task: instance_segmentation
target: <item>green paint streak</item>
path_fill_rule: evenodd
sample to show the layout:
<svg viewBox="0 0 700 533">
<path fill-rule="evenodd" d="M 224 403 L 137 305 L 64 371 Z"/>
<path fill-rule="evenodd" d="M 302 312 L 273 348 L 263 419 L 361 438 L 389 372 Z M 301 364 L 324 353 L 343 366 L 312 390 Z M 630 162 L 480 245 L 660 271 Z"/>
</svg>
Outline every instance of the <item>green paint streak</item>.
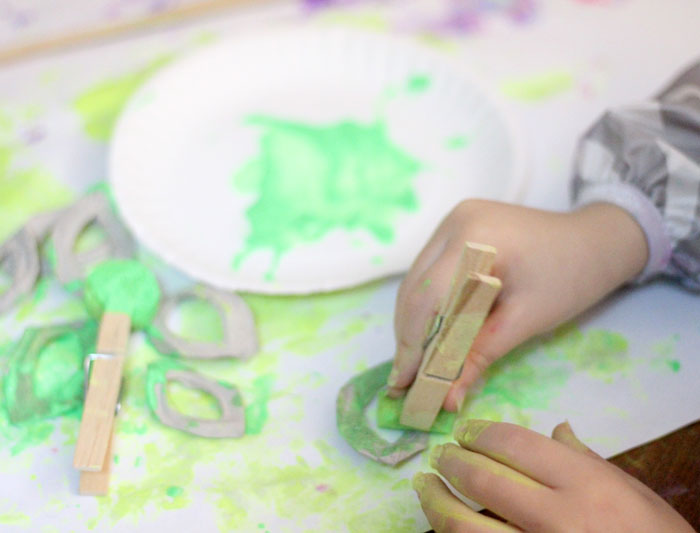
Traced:
<svg viewBox="0 0 700 533">
<path fill-rule="evenodd" d="M 34 291 L 22 302 L 18 308 L 15 320 L 22 321 L 29 317 L 34 311 L 46 298 L 50 282 L 45 278 L 39 279 L 35 286 Z"/>
<path fill-rule="evenodd" d="M 115 259 L 102 262 L 90 271 L 85 281 L 85 287 L 84 298 L 86 306 L 93 316 L 98 318 L 106 311 L 125 313 L 131 317 L 132 325 L 135 329 L 142 329 L 150 323 L 157 311 L 160 298 L 160 289 L 157 281 L 152 272 L 140 263 L 132 260 Z"/>
<path fill-rule="evenodd" d="M 23 513 L 17 512 L 11 512 L 0 514 L 0 524 L 27 527 L 31 525 L 31 517 Z"/>
<path fill-rule="evenodd" d="M 175 498 L 181 496 L 184 492 L 184 488 L 177 486 L 171 486 L 166 489 L 166 493 L 168 497 Z"/>
<path fill-rule="evenodd" d="M 205 300 L 197 299 L 186 299 L 178 306 L 176 314 L 176 323 L 173 329 L 178 334 L 187 339 L 206 342 L 212 342 L 221 341 L 224 335 L 223 326 L 220 314 L 217 309 Z"/>
<path fill-rule="evenodd" d="M 449 149 L 454 150 L 465 148 L 470 145 L 470 138 L 463 136 L 454 136 L 446 140 L 445 146 Z"/>
<path fill-rule="evenodd" d="M 247 391 L 245 395 L 246 399 L 245 416 L 246 425 L 245 432 L 248 435 L 256 435 L 261 433 L 269 415 L 267 406 L 271 396 L 274 383 L 274 375 L 266 375 L 257 378 L 253 381 L 251 390 Z"/>
<path fill-rule="evenodd" d="M 331 10 L 321 11 L 320 19 L 325 23 L 329 23 L 379 32 L 385 32 L 390 29 L 390 25 L 385 15 L 380 14 L 372 11 L 364 12 L 347 12 Z"/>
<path fill-rule="evenodd" d="M 573 74 L 567 70 L 554 70 L 526 77 L 513 79 L 505 81 L 501 84 L 501 92 L 505 95 L 514 99 L 523 101 L 534 102 L 548 99 L 561 93 L 572 89 L 574 82 Z"/>
<path fill-rule="evenodd" d="M 73 194 L 70 189 L 58 181 L 45 170 L 37 166 L 25 164 L 25 161 L 35 159 L 27 157 L 29 150 L 19 139 L 18 128 L 13 118 L 0 109 L 0 243 L 17 230 L 35 214 L 64 206 L 72 200 Z"/>
<path fill-rule="evenodd" d="M 167 55 L 158 58 L 139 70 L 122 76 L 106 80 L 92 87 L 80 95 L 74 102 L 74 108 L 80 116 L 86 134 L 97 141 L 106 141 L 110 138 L 120 112 L 134 92 L 159 69 L 172 60 L 172 55 Z"/>
<path fill-rule="evenodd" d="M 431 82 L 429 78 L 425 75 L 415 75 L 408 79 L 406 86 L 406 89 L 411 92 L 422 92 L 427 90 L 430 86 Z"/>
<path fill-rule="evenodd" d="M 242 250 L 234 257 L 233 268 L 238 269 L 246 258 L 257 251 L 269 251 L 273 256 L 265 279 L 272 280 L 282 256 L 295 247 L 316 242 L 336 230 L 367 232 L 382 244 L 392 243 L 395 234 L 394 225 L 399 214 L 417 210 L 418 202 L 411 183 L 421 168 L 419 163 L 393 144 L 388 137 L 385 125 L 380 122 L 366 125 L 347 120 L 329 125 L 313 125 L 252 114 L 246 123 L 262 128 L 259 154 L 234 174 L 233 185 L 238 191 L 253 195 L 256 199 L 245 212 L 251 227 Z"/>
</svg>

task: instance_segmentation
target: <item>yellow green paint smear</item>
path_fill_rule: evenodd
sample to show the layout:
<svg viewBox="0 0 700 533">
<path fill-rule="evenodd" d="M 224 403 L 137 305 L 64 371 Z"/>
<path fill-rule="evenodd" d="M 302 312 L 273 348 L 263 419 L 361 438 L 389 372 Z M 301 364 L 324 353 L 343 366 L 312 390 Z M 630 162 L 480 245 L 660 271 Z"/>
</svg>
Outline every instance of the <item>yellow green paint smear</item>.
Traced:
<svg viewBox="0 0 700 533">
<path fill-rule="evenodd" d="M 600 329 L 595 329 L 584 332 L 577 327 L 569 325 L 558 329 L 552 338 L 545 346 L 545 351 L 549 358 L 568 361 L 573 364 L 577 372 L 584 372 L 593 378 L 606 382 L 614 381 L 615 375 L 629 371 L 635 363 L 627 354 L 628 341 L 621 334 Z"/>
<path fill-rule="evenodd" d="M 187 387 L 176 382 L 169 382 L 166 388 L 166 397 L 169 405 L 184 415 L 196 418 L 207 419 L 217 419 L 221 417 L 221 413 L 218 400 L 213 396 L 207 392 Z"/>
<path fill-rule="evenodd" d="M 319 241 L 333 231 L 367 232 L 382 244 L 392 243 L 395 233 L 394 227 L 400 213 L 418 210 L 418 201 L 413 188 L 413 181 L 421 167 L 419 162 L 392 143 L 382 122 L 364 124 L 348 120 L 326 125 L 309 124 L 259 115 L 247 117 L 247 124 L 261 128 L 259 154 L 233 175 L 233 185 L 239 192 L 255 195 L 255 200 L 245 213 L 251 227 L 242 249 L 233 259 L 233 268 L 238 270 L 247 257 L 256 252 L 265 251 L 273 255 L 265 279 L 272 280 L 282 256 L 294 248 Z"/>
<path fill-rule="evenodd" d="M 375 323 L 383 323 L 391 319 L 391 315 L 347 318 L 349 315 L 368 302 L 380 286 L 380 283 L 371 283 L 349 290 L 323 293 L 306 296 L 271 296 L 255 294 L 242 295 L 255 315 L 258 332 L 263 344 L 263 352 L 280 350 L 299 355 L 314 355 L 345 342 Z M 248 364 L 257 365 L 260 358 L 256 357 Z"/>
<path fill-rule="evenodd" d="M 507 80 L 501 83 L 500 90 L 506 96 L 518 100 L 531 102 L 545 100 L 571 89 L 574 84 L 574 79 L 572 73 L 567 70 L 553 70 L 529 76 Z"/>
<path fill-rule="evenodd" d="M 111 136 L 114 126 L 121 111 L 134 92 L 149 78 L 173 58 L 170 54 L 156 59 L 139 70 L 117 77 L 105 80 L 90 88 L 77 97 L 73 104 L 82 121 L 84 129 L 87 135 L 96 140 L 107 141 Z"/>
<path fill-rule="evenodd" d="M 597 329 L 582 331 L 576 324 L 569 324 L 560 328 L 551 336 L 543 340 L 530 342 L 517 348 L 494 364 L 484 373 L 485 382 L 481 391 L 476 391 L 469 397 L 460 416 L 500 421 L 508 418 L 526 426 L 530 423 L 530 411 L 546 411 L 559 397 L 566 384 L 573 375 L 583 373 L 594 379 L 608 383 L 632 369 L 635 363 L 627 354 L 627 340 L 618 333 Z"/>
<path fill-rule="evenodd" d="M 34 214 L 63 206 L 71 201 L 73 194 L 70 189 L 57 180 L 44 169 L 35 165 L 25 164 L 24 157 L 28 148 L 18 140 L 17 123 L 8 113 L 0 110 L 0 243 L 17 230 Z"/>
<path fill-rule="evenodd" d="M 212 342 L 221 341 L 224 335 L 221 317 L 217 309 L 205 300 L 197 299 L 185 299 L 177 308 L 173 331 L 187 339 L 205 342 Z"/>
</svg>

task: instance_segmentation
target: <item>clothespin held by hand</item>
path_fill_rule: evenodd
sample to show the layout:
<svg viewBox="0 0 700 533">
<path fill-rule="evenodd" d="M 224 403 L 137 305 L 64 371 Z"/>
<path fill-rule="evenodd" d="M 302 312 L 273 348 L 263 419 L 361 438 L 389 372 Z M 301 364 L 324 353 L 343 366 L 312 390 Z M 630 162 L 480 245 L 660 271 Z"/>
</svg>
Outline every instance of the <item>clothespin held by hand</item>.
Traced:
<svg viewBox="0 0 700 533">
<path fill-rule="evenodd" d="M 490 246 L 467 242 L 461 256 L 451 283 L 450 290 L 438 316 L 438 330 L 427 342 L 422 361 L 415 380 L 407 393 L 400 419 L 401 424 L 425 431 L 430 430 L 453 382 L 459 376 L 466 357 L 501 287 L 500 280 L 488 275 L 495 259 L 496 249 Z"/>
</svg>

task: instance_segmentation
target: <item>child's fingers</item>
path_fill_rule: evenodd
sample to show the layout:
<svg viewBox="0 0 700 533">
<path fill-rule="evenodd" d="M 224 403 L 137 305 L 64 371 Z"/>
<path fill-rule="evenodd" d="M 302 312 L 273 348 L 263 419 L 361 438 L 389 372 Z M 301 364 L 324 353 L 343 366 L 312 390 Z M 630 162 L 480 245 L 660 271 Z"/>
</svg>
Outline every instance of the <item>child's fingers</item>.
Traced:
<svg viewBox="0 0 700 533">
<path fill-rule="evenodd" d="M 453 436 L 464 448 L 487 456 L 549 487 L 555 488 L 571 485 L 578 478 L 585 478 L 592 468 L 599 468 L 599 463 L 561 443 L 533 431 L 513 424 L 492 422 L 484 420 L 467 420 L 457 424 Z"/>
<path fill-rule="evenodd" d="M 433 474 L 417 473 L 413 479 L 413 486 L 416 491 L 423 510 L 431 526 L 438 533 L 513 533 L 521 530 L 512 526 L 480 514 L 474 511 L 455 497 L 440 478 Z"/>
<path fill-rule="evenodd" d="M 589 448 L 577 438 L 568 422 L 564 422 L 557 425 L 552 432 L 552 438 L 564 444 L 572 449 L 596 460 L 608 470 L 623 478 L 628 483 L 633 487 L 643 493 L 649 493 L 649 489 L 637 479 L 616 467 L 616 466 L 608 462 L 601 456 Z"/>
<path fill-rule="evenodd" d="M 472 500 L 477 502 L 510 522 L 528 529 L 541 522 L 551 509 L 555 495 L 551 489 L 520 472 L 483 454 L 464 449 L 454 444 L 446 444 L 433 447 L 430 457 L 431 466 L 439 471 L 457 491 Z"/>
<path fill-rule="evenodd" d="M 598 460 L 605 461 L 603 458 L 592 450 L 577 438 L 567 420 L 557 425 L 552 432 L 552 439 L 561 443 L 576 451 Z"/>
<path fill-rule="evenodd" d="M 391 388 L 390 395 L 395 395 L 396 391 L 409 386 L 415 377 L 423 355 L 425 342 L 439 310 L 441 302 L 449 289 L 452 271 L 458 256 L 451 250 L 445 250 L 441 256 L 419 277 L 415 279 L 413 285 L 406 288 L 397 301 L 395 322 L 396 336 L 396 354 L 391 374 L 388 383 Z"/>
</svg>

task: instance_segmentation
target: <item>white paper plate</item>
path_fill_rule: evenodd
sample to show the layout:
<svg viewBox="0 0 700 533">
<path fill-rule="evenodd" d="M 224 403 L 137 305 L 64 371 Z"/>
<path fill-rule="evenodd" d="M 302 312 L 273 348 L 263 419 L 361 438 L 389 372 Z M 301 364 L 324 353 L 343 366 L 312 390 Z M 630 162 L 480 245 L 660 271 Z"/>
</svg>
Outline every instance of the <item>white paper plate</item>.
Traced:
<svg viewBox="0 0 700 533">
<path fill-rule="evenodd" d="M 119 121 L 110 150 L 109 177 L 123 218 L 143 244 L 192 277 L 228 289 L 276 293 L 304 293 L 339 289 L 405 270 L 439 222 L 459 200 L 470 196 L 515 201 L 523 186 L 522 151 L 509 121 L 476 82 L 437 52 L 412 43 L 378 35 L 342 30 L 297 29 L 221 42 L 167 67 L 136 93 Z"/>
</svg>

